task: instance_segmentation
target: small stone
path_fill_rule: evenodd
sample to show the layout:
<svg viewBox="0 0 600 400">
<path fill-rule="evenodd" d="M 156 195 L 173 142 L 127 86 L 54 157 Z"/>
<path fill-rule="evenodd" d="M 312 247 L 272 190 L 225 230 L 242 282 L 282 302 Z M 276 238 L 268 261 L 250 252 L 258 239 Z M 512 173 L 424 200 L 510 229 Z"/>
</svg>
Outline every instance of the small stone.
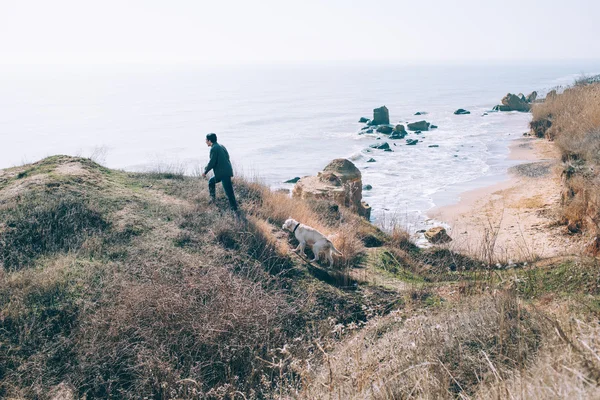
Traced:
<svg viewBox="0 0 600 400">
<path fill-rule="evenodd" d="M 450 236 L 446 232 L 445 228 L 439 226 L 432 228 L 428 229 L 425 233 L 425 238 L 432 243 L 436 244 L 439 243 L 446 243 L 452 240 Z"/>
<path fill-rule="evenodd" d="M 376 162 L 377 161 L 373 158 L 369 158 L 371 159 L 367 160 L 368 163 Z"/>
<path fill-rule="evenodd" d="M 369 146 L 371 148 L 383 150 L 389 149 L 390 148 L 388 143 L 386 142 L 379 144 L 373 144 Z"/>
<path fill-rule="evenodd" d="M 363 186 L 363 190 L 370 190 L 372 189 L 372 185 L 368 184 L 367 184 Z"/>
<path fill-rule="evenodd" d="M 470 111 L 461 108 L 457 109 L 454 113 L 456 115 L 463 115 L 470 114 Z"/>
</svg>

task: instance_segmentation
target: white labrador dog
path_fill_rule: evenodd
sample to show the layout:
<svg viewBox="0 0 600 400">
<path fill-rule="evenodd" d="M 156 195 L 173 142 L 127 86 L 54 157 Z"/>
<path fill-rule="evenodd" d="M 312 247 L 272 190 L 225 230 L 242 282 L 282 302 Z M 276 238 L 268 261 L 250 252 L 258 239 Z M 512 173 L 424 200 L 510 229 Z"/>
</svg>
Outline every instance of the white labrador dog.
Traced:
<svg viewBox="0 0 600 400">
<path fill-rule="evenodd" d="M 321 252 L 325 251 L 326 255 L 331 267 L 333 264 L 332 252 L 340 256 L 344 255 L 340 251 L 336 249 L 331 241 L 321 233 L 315 229 L 306 225 L 300 223 L 294 219 L 290 218 L 285 221 L 282 227 L 282 229 L 290 231 L 295 234 L 296 239 L 300 242 L 297 248 L 292 251 L 296 252 L 300 250 L 303 255 L 306 244 L 310 245 L 314 254 L 314 259 L 309 261 L 313 262 L 317 261 Z"/>
</svg>

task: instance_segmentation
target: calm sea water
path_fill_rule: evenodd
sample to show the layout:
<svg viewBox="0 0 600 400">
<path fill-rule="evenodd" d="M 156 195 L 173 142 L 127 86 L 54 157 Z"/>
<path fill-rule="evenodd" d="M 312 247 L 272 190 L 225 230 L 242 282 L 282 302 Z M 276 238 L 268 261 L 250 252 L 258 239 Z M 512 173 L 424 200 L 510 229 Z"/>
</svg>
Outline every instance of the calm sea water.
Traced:
<svg viewBox="0 0 600 400">
<path fill-rule="evenodd" d="M 273 187 L 292 187 L 281 182 L 294 177 L 315 174 L 334 158 L 350 157 L 362 171 L 364 183 L 374 187 L 363 196 L 374 207 L 373 219 L 382 221 L 386 215 L 401 219 L 411 228 L 426 226 L 424 213 L 433 206 L 455 201 L 459 192 L 501 178 L 511 164 L 506 158 L 510 141 L 526 132 L 530 115 L 522 113 L 494 113 L 484 116 L 508 92 L 543 92 L 555 86 L 570 83 L 580 74 L 600 71 L 600 63 L 516 66 L 324 66 L 217 68 L 140 68 L 92 70 L 27 70 L 7 72 L 0 75 L 0 168 L 31 162 L 52 154 L 95 155 L 109 167 L 143 171 L 158 164 L 187 167 L 188 171 L 207 162 L 209 152 L 204 143 L 205 133 L 217 132 L 220 142 L 228 148 L 238 173 L 259 178 Z M 371 117 L 372 109 L 382 105 L 389 107 L 392 124 L 424 119 L 439 126 L 438 130 L 408 135 L 421 141 L 415 146 L 405 146 L 405 140 L 389 141 L 395 152 L 365 151 L 369 145 L 386 139 L 385 135 L 359 135 L 359 116 Z M 456 116 L 452 113 L 458 108 L 469 109 L 470 115 Z M 424 117 L 413 116 L 418 111 L 427 111 Z M 376 163 L 365 162 L 372 157 Z"/>
</svg>

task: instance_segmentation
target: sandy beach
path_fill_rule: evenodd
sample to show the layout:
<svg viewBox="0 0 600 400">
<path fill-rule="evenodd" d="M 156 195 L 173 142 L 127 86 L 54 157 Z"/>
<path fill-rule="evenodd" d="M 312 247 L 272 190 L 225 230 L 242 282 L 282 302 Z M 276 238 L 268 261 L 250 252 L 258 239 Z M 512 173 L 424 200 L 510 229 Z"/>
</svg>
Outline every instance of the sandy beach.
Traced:
<svg viewBox="0 0 600 400">
<path fill-rule="evenodd" d="M 515 139 L 511 146 L 510 159 L 525 161 L 509 170 L 509 179 L 491 186 L 463 193 L 457 204 L 433 209 L 428 213 L 428 217 L 450 224 L 449 234 L 453 239 L 450 245 L 452 249 L 471 254 L 496 262 L 522 261 L 568 254 L 578 253 L 581 246 L 581 238 L 569 235 L 564 226 L 557 225 L 556 210 L 559 204 L 561 191 L 560 174 L 557 170 L 558 152 L 552 143 L 545 140 L 528 137 Z"/>
</svg>

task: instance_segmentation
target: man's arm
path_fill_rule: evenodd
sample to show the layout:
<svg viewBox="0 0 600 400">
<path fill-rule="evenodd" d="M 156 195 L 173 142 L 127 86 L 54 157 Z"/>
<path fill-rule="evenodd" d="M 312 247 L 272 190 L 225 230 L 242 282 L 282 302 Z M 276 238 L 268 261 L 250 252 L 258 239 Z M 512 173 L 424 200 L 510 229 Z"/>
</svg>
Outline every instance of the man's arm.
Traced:
<svg viewBox="0 0 600 400">
<path fill-rule="evenodd" d="M 210 160 L 205 169 L 204 174 L 205 175 L 211 170 L 215 167 L 217 161 L 218 155 L 218 154 L 214 146 L 212 146 L 210 152 Z"/>
</svg>

